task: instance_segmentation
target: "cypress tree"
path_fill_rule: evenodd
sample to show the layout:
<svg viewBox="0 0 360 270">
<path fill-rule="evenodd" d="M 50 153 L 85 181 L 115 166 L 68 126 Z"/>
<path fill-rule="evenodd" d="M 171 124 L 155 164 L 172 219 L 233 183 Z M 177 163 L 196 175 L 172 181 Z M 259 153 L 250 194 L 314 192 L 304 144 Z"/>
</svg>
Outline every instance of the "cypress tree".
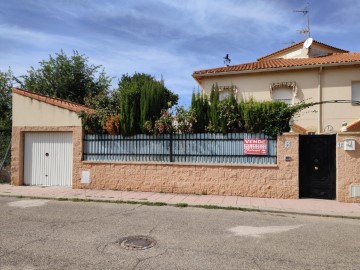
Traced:
<svg viewBox="0 0 360 270">
<path fill-rule="evenodd" d="M 193 131 L 196 133 L 202 133 L 206 131 L 206 128 L 209 124 L 209 107 L 208 100 L 206 95 L 202 95 L 199 91 L 195 94 L 193 91 L 191 105 L 191 109 L 195 115 L 196 121 L 193 125 Z"/>
<path fill-rule="evenodd" d="M 214 132 L 219 132 L 220 130 L 219 113 L 218 109 L 219 103 L 219 88 L 217 83 L 214 85 L 213 85 L 211 90 L 210 97 L 209 119 L 209 131 Z"/>
<path fill-rule="evenodd" d="M 140 94 L 137 90 L 137 84 L 131 84 L 128 89 L 123 89 L 120 93 L 120 122 L 121 134 L 128 136 L 135 134 L 139 132 L 139 124 L 140 116 L 139 109 Z"/>
<path fill-rule="evenodd" d="M 123 75 L 119 83 L 120 103 L 120 117 L 121 134 L 128 136 L 139 133 L 144 130 L 144 123 L 147 121 L 155 122 L 155 120 L 159 118 L 162 109 L 167 109 L 173 105 L 176 105 L 179 97 L 165 87 L 163 79 L 159 82 L 153 77 L 149 75 L 141 73 L 135 73 L 133 76 Z"/>
</svg>

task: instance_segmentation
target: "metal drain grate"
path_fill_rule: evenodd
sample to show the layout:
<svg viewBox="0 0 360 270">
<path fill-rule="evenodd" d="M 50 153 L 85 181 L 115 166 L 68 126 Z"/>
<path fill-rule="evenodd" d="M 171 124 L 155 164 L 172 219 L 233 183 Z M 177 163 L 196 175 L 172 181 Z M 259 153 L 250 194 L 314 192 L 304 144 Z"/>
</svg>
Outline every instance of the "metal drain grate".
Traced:
<svg viewBox="0 0 360 270">
<path fill-rule="evenodd" d="M 128 250 L 143 250 L 151 248 L 154 246 L 155 246 L 156 242 L 154 239 L 148 236 L 128 236 L 130 237 L 125 237 L 118 240 L 118 242 L 120 245 L 122 247 Z"/>
</svg>

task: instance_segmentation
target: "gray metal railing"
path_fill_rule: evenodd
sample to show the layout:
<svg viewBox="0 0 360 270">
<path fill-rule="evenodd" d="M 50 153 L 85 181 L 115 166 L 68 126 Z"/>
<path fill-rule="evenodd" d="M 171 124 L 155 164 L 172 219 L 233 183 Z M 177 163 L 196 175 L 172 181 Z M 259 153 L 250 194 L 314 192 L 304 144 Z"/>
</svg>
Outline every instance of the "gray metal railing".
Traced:
<svg viewBox="0 0 360 270">
<path fill-rule="evenodd" d="M 276 138 L 269 137 L 263 134 L 235 133 L 219 134 L 205 133 L 207 134 L 165 134 L 158 136 L 140 134 L 129 137 L 125 137 L 120 135 L 94 135 L 86 134 L 84 140 L 84 160 L 89 161 L 112 161 L 167 162 L 204 163 L 254 164 L 276 164 L 277 160 L 277 142 Z M 244 152 L 244 139 L 266 139 L 266 153 L 247 155 Z"/>
</svg>

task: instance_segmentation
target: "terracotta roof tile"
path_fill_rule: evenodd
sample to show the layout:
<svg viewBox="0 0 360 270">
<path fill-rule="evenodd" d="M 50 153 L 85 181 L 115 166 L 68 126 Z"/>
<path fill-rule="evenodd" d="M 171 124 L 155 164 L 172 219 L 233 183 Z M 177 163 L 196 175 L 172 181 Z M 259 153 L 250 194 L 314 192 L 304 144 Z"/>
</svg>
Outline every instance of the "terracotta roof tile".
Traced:
<svg viewBox="0 0 360 270">
<path fill-rule="evenodd" d="M 13 88 L 12 91 L 14 93 L 27 97 L 46 103 L 52 105 L 78 113 L 82 111 L 86 113 L 90 114 L 94 112 L 95 111 L 91 109 L 82 105 L 72 102 L 64 100 L 57 98 L 55 98 L 40 94 L 25 90 L 18 88 Z"/>
<path fill-rule="evenodd" d="M 292 127 L 293 130 L 301 134 L 305 134 L 307 131 L 308 130 L 303 127 L 297 124 L 294 124 Z"/>
<path fill-rule="evenodd" d="M 356 131 L 358 127 L 359 128 L 360 126 L 360 119 L 348 125 L 347 126 L 347 131 Z"/>
<path fill-rule="evenodd" d="M 290 46 L 277 51 L 264 56 L 257 59 L 257 61 L 267 60 L 269 58 L 275 55 L 297 47 L 300 45 L 302 47 L 305 40 L 304 40 Z M 332 49 L 338 52 L 339 53 L 349 53 L 349 51 L 334 47 L 334 46 L 329 45 L 313 40 L 313 44 L 316 44 L 324 46 Z"/>
<path fill-rule="evenodd" d="M 203 75 L 217 74 L 222 73 L 254 71 L 269 70 L 267 69 L 288 68 L 288 69 L 295 68 L 311 68 L 318 65 L 329 65 L 349 63 L 360 64 L 360 53 L 337 53 L 330 55 L 321 57 L 307 58 L 301 58 L 283 59 L 281 58 L 265 60 L 237 65 L 232 66 L 215 68 L 196 71 L 193 74 L 194 77 L 200 77 Z"/>
</svg>

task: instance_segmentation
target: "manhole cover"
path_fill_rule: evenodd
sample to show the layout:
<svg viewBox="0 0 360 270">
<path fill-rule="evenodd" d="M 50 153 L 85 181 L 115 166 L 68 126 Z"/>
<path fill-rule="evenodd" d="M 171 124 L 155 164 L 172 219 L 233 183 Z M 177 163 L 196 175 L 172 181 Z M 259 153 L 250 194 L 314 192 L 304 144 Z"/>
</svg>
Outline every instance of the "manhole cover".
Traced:
<svg viewBox="0 0 360 270">
<path fill-rule="evenodd" d="M 143 250 L 148 249 L 152 247 L 156 244 L 156 241 L 152 238 L 148 236 L 128 236 L 130 237 L 125 237 L 120 239 L 118 242 L 120 245 L 122 247 L 129 250 Z"/>
</svg>

